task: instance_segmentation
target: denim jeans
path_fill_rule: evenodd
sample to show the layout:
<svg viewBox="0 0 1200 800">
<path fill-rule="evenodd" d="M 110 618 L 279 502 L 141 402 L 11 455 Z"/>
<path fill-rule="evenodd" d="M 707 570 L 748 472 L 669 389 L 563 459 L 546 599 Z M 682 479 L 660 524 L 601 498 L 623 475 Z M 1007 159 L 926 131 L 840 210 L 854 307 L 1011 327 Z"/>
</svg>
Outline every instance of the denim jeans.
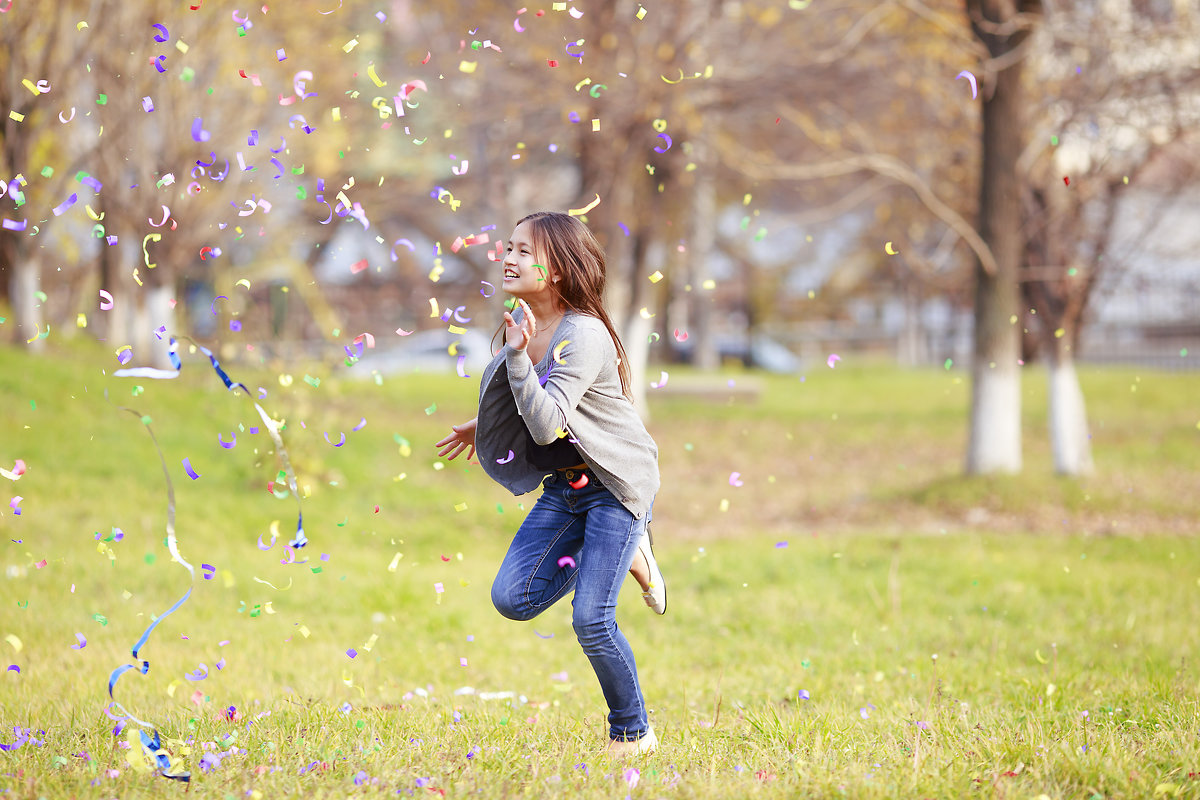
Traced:
<svg viewBox="0 0 1200 800">
<path fill-rule="evenodd" d="M 509 619 L 529 621 L 574 589 L 572 622 L 575 633 L 596 674 L 609 709 L 610 738 L 635 741 L 647 733 L 649 725 L 632 650 L 616 624 L 615 611 L 620 591 L 651 514 L 637 520 L 599 481 L 591 471 L 586 472 L 590 481 L 581 489 L 572 488 L 562 475 L 555 473 L 543 480 L 543 493 L 524 520 L 510 546 L 491 589 L 492 601 L 499 612 Z M 567 556 L 572 562 L 558 563 Z"/>
</svg>

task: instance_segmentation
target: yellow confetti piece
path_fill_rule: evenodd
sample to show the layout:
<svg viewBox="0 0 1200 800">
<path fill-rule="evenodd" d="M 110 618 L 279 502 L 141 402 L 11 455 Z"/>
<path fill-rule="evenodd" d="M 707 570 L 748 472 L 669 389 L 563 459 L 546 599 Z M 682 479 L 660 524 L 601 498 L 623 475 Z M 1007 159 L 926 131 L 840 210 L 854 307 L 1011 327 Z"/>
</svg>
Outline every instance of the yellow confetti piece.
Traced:
<svg viewBox="0 0 1200 800">
<path fill-rule="evenodd" d="M 81 312 L 77 314 L 76 324 L 78 328 L 87 328 L 87 319 L 84 313 Z"/>
<path fill-rule="evenodd" d="M 140 288 L 143 284 L 143 283 L 139 275 L 139 269 L 135 267 L 132 273 L 132 277 Z"/>
<path fill-rule="evenodd" d="M 22 79 L 22 83 L 30 92 L 36 96 L 39 92 L 37 87 L 31 80 L 27 79 Z"/>
<path fill-rule="evenodd" d="M 639 313 L 643 319 L 652 319 L 655 315 L 649 311 L 648 307 L 642 307 L 639 312 Z"/>
<path fill-rule="evenodd" d="M 723 499 L 720 501 L 719 510 L 722 512 L 727 512 L 729 508 L 729 503 L 728 499 Z"/>
<path fill-rule="evenodd" d="M 9 117 L 17 122 L 21 122 L 24 120 L 25 116 L 19 113 L 14 110 L 10 110 Z"/>
<path fill-rule="evenodd" d="M 395 573 L 397 570 L 398 564 L 403 557 L 403 553 L 397 552 L 389 564 L 387 568 L 388 572 Z"/>
<path fill-rule="evenodd" d="M 17 652 L 21 652 L 23 648 L 23 644 L 20 638 L 13 634 L 8 634 L 5 639 Z"/>
<path fill-rule="evenodd" d="M 648 277 L 651 283 L 656 283 L 662 280 L 664 276 L 660 271 L 656 271 Z"/>
<path fill-rule="evenodd" d="M 345 53 L 348 53 L 356 47 L 358 43 L 358 39 L 354 38 L 345 43 L 342 48 Z"/>
<path fill-rule="evenodd" d="M 565 11 L 567 7 L 566 2 L 554 2 L 552 5 L 552 11 Z"/>
<path fill-rule="evenodd" d="M 77 23 L 77 31 L 84 29 L 89 27 L 87 21 L 81 21 Z"/>
<path fill-rule="evenodd" d="M 459 65 L 459 70 L 464 73 L 470 74 L 476 72 L 477 62 L 462 60 Z"/>
<path fill-rule="evenodd" d="M 379 638 L 378 634 L 372 634 L 368 641 L 362 645 L 362 650 L 369 653 Z"/>
<path fill-rule="evenodd" d="M 641 20 L 645 18 L 647 11 L 643 6 L 639 5 L 639 9 L 636 15 L 637 19 Z"/>
<path fill-rule="evenodd" d="M 189 46 L 181 40 L 176 42 L 176 49 L 181 53 L 185 54 L 189 51 Z"/>
<path fill-rule="evenodd" d="M 335 107 L 331 109 L 331 116 L 334 121 L 341 121 L 341 112 L 340 107 Z"/>
<path fill-rule="evenodd" d="M 440 313 L 439 309 L 438 304 L 435 298 L 430 298 L 431 314 L 429 315 L 433 318 L 440 317 Z"/>
<path fill-rule="evenodd" d="M 169 697 L 173 697 L 176 690 L 178 686 L 182 684 L 182 681 L 178 679 L 174 679 L 169 685 L 166 691 Z"/>
<path fill-rule="evenodd" d="M 466 333 L 466 329 L 462 327 L 453 325 L 448 325 L 448 331 L 453 334 L 457 335 L 461 335 Z"/>
<path fill-rule="evenodd" d="M 570 344 L 570 340 L 565 340 L 556 346 L 553 352 L 553 357 L 555 362 L 561 364 L 564 362 L 561 356 L 561 352 L 566 345 Z"/>
<path fill-rule="evenodd" d="M 150 241 L 156 242 L 161 241 L 161 234 L 155 233 L 150 233 L 145 236 L 143 240 L 142 247 L 146 266 L 151 269 L 156 267 L 158 263 L 151 263 L 149 257 L 147 246 Z"/>
<path fill-rule="evenodd" d="M 381 80 L 376 72 L 374 63 L 373 62 L 368 65 L 368 75 L 377 87 L 382 87 L 387 85 L 387 81 Z"/>
<path fill-rule="evenodd" d="M 601 201 L 600 195 L 596 192 L 594 200 L 583 207 L 578 209 L 569 209 L 567 213 L 571 216 L 577 216 L 585 214 L 597 206 Z"/>
<path fill-rule="evenodd" d="M 455 512 L 461 512 L 467 510 L 468 506 L 469 505 L 465 502 L 459 503 L 454 506 Z"/>
<path fill-rule="evenodd" d="M 893 242 L 889 241 L 885 243 L 885 252 L 889 255 L 895 255 L 899 253 L 893 247 Z"/>
<path fill-rule="evenodd" d="M 591 121 L 592 125 L 592 132 L 600 132 L 600 119 L 596 118 Z"/>
<path fill-rule="evenodd" d="M 238 280 L 235 284 L 235 286 L 240 286 L 244 285 L 248 291 L 251 287 L 251 283 L 249 279 L 242 278 Z"/>
<path fill-rule="evenodd" d="M 309 638 L 311 634 L 310 630 L 304 625 L 300 625 L 296 628 L 301 634 L 305 638 Z"/>
<path fill-rule="evenodd" d="M 712 279 L 708 279 L 702 282 L 702 288 L 706 290 L 712 290 L 716 288 L 715 280 Z"/>
</svg>

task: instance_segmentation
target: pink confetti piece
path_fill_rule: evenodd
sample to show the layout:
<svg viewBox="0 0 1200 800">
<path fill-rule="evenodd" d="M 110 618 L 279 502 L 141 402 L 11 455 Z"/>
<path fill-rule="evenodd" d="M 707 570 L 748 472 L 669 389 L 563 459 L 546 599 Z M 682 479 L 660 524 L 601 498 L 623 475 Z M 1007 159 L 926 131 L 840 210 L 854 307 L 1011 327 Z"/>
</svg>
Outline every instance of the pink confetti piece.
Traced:
<svg viewBox="0 0 1200 800">
<path fill-rule="evenodd" d="M 827 359 L 827 365 L 831 370 L 836 366 L 834 365 L 842 359 L 836 354 L 831 354 Z"/>
<path fill-rule="evenodd" d="M 20 502 L 23 500 L 23 496 L 14 496 L 9 502 L 10 508 L 12 508 L 15 515 L 21 515 L 22 511 L 19 507 Z"/>
<path fill-rule="evenodd" d="M 444 585 L 440 582 L 436 582 L 434 585 L 435 593 L 439 594 L 444 592 Z"/>
<path fill-rule="evenodd" d="M 468 664 L 468 659 L 465 657 L 460 657 L 459 662 L 461 667 L 467 668 Z"/>
<path fill-rule="evenodd" d="M 183 457 L 182 462 L 186 472 L 192 480 L 198 480 L 201 476 L 195 472 L 188 457 Z"/>
<path fill-rule="evenodd" d="M 675 339 L 679 342 L 685 342 L 689 337 L 688 333 L 677 328 L 674 331 L 674 335 Z"/>
<path fill-rule="evenodd" d="M 102 310 L 111 310 L 114 305 L 114 300 L 112 295 L 107 291 L 102 289 L 98 291 L 101 299 L 99 307 Z"/>
<path fill-rule="evenodd" d="M 736 487 L 740 487 L 744 485 L 744 481 L 741 480 L 741 473 L 735 471 L 730 474 L 729 481 L 729 485 Z"/>
<path fill-rule="evenodd" d="M 652 382 L 651 385 L 652 388 L 662 388 L 666 386 L 669 378 L 668 372 L 664 371 L 661 371 L 661 376 L 659 382 Z"/>
<path fill-rule="evenodd" d="M 364 258 L 350 266 L 351 274 L 358 274 L 368 269 L 368 260 Z"/>
<path fill-rule="evenodd" d="M 559 557 L 557 563 L 560 568 L 568 567 L 571 568 L 576 568 L 577 564 L 573 557 L 569 556 Z"/>
</svg>

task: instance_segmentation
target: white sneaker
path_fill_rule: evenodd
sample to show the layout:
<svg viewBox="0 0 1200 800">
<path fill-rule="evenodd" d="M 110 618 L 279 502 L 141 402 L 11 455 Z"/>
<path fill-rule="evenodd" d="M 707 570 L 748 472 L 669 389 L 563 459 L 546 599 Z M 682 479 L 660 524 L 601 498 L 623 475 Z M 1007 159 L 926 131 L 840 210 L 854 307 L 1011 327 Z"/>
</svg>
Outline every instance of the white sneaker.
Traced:
<svg viewBox="0 0 1200 800">
<path fill-rule="evenodd" d="M 647 606 L 660 615 L 665 614 L 667 602 L 665 581 L 655 559 L 653 552 L 653 538 L 648 527 L 638 546 L 638 554 L 644 557 L 648 566 L 649 576 L 648 586 L 642 591 L 642 596 Z"/>
<path fill-rule="evenodd" d="M 605 753 L 610 757 L 621 758 L 637 755 L 656 753 L 658 746 L 658 740 L 652 726 L 643 737 L 634 741 L 626 741 L 611 739 Z"/>
</svg>

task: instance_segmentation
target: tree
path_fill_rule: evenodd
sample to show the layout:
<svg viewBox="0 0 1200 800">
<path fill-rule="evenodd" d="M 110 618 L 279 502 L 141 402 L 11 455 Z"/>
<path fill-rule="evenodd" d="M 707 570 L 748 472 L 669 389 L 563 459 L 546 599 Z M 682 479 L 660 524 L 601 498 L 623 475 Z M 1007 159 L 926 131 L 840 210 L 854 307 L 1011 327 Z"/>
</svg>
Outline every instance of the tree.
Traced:
<svg viewBox="0 0 1200 800">
<path fill-rule="evenodd" d="M 994 257 L 994 269 L 988 270 L 981 261 L 976 269 L 974 352 L 972 366 L 972 391 L 966 468 L 969 475 L 1021 470 L 1020 328 L 1015 324 L 1021 317 L 1018 282 L 1023 253 L 1021 190 L 1017 167 L 1025 138 L 1025 96 L 1021 79 L 1026 45 L 1040 13 L 1040 3 L 1035 0 L 968 0 L 966 7 L 975 36 L 986 46 L 990 59 L 983 67 L 982 140 L 979 222 L 980 233 Z"/>
</svg>

